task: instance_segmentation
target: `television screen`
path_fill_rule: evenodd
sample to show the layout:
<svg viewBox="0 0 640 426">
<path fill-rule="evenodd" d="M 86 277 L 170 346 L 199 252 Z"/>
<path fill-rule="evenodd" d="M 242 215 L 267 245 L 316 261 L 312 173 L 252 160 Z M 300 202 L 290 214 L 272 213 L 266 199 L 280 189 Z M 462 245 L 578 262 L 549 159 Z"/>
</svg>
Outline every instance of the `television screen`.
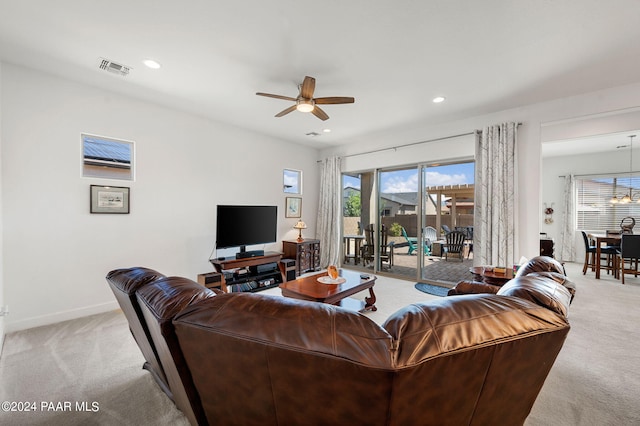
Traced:
<svg viewBox="0 0 640 426">
<path fill-rule="evenodd" d="M 276 242 L 277 238 L 277 206 L 257 206 L 235 205 L 217 205 L 216 248 L 240 247 L 243 252 L 246 246 L 251 245 L 271 243 Z"/>
</svg>

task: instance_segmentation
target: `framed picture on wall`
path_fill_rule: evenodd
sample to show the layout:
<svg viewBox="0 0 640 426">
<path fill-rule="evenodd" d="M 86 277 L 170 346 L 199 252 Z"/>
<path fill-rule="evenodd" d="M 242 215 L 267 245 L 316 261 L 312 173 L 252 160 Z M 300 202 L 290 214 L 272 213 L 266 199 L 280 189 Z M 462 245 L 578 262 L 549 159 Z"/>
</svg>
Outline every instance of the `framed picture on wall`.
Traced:
<svg viewBox="0 0 640 426">
<path fill-rule="evenodd" d="M 302 172 L 298 170 L 288 169 L 284 169 L 283 174 L 283 192 L 290 194 L 302 194 Z"/>
<path fill-rule="evenodd" d="M 301 218 L 301 208 L 302 198 L 294 197 L 286 197 L 285 217 L 290 218 Z"/>
<path fill-rule="evenodd" d="M 90 185 L 90 213 L 113 214 L 129 214 L 130 212 L 129 204 L 130 200 L 130 187 L 125 187 Z"/>
</svg>

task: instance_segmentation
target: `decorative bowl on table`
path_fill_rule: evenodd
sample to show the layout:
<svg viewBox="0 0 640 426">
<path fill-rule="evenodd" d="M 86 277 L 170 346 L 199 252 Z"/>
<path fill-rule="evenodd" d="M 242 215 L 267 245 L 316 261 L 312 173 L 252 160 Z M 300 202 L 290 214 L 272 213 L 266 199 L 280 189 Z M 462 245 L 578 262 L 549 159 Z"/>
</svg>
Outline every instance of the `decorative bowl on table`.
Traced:
<svg viewBox="0 0 640 426">
<path fill-rule="evenodd" d="M 334 279 L 328 276 L 323 276 L 318 278 L 317 277 L 317 281 L 324 284 L 340 284 L 346 282 L 346 279 L 343 277 L 338 277 Z"/>
</svg>

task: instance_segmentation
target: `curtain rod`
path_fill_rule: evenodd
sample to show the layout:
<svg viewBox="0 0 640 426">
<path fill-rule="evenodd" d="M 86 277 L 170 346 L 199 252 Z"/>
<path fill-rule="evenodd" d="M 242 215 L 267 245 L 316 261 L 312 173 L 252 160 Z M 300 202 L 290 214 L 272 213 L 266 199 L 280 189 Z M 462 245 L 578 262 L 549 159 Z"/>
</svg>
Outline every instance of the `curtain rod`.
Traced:
<svg viewBox="0 0 640 426">
<path fill-rule="evenodd" d="M 600 173 L 578 174 L 574 174 L 573 177 L 595 177 L 593 178 L 602 177 L 613 177 L 621 179 L 628 179 L 627 175 L 631 173 L 633 175 L 640 174 L 640 171 L 636 171 L 628 172 L 627 171 L 621 172 L 604 172 Z M 564 178 L 568 175 L 558 175 L 558 178 Z"/>
<path fill-rule="evenodd" d="M 355 156 L 364 155 L 380 152 L 391 150 L 428 143 L 450 139 L 460 137 L 478 134 L 482 132 L 482 130 L 475 129 L 474 131 L 469 132 L 460 134 L 441 137 L 427 140 L 389 147 L 368 151 L 341 156 L 341 158 L 346 158 Z M 523 125 L 522 123 L 518 121 L 517 126 Z M 321 163 L 321 160 L 316 161 Z"/>
<path fill-rule="evenodd" d="M 344 158 L 375 153 L 380 152 L 391 150 L 395 150 L 401 148 L 423 144 L 433 142 L 450 139 L 465 136 L 476 134 L 479 130 L 474 130 L 473 132 L 469 132 L 461 134 L 453 135 L 422 141 L 405 144 L 391 147 L 384 148 L 352 154 L 341 156 Z"/>
</svg>

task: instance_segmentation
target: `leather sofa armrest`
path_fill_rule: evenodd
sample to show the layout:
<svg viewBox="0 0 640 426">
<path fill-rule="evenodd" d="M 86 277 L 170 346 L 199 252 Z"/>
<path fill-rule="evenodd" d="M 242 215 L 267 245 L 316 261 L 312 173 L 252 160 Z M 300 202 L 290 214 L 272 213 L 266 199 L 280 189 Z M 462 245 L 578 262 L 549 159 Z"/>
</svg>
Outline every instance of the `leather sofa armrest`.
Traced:
<svg viewBox="0 0 640 426">
<path fill-rule="evenodd" d="M 572 296 L 568 289 L 554 280 L 544 276 L 536 276 L 530 274 L 526 276 L 517 277 L 511 280 L 502 287 L 497 294 L 505 296 L 513 296 L 530 301 L 540 306 L 542 306 L 567 318 L 568 314 L 568 310 Z"/>
<path fill-rule="evenodd" d="M 474 281 L 467 281 L 463 280 L 458 282 L 455 286 L 448 291 L 448 296 L 456 295 L 471 294 L 496 294 L 500 287 L 482 282 Z"/>
<path fill-rule="evenodd" d="M 569 292 L 571 296 L 570 304 L 573 300 L 576 292 L 576 287 L 575 283 L 570 280 L 564 275 L 559 273 L 553 272 L 534 272 L 527 275 L 528 276 L 538 277 L 542 277 L 550 279 L 565 287 Z"/>
</svg>

